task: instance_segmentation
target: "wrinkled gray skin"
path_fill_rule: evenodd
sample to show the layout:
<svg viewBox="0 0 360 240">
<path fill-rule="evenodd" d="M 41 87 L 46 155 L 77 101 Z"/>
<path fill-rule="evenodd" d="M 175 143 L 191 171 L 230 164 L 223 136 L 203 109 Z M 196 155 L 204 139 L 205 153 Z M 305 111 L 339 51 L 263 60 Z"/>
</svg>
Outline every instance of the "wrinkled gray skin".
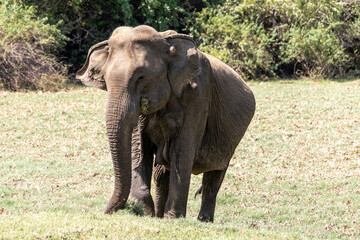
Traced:
<svg viewBox="0 0 360 240">
<path fill-rule="evenodd" d="M 113 194 L 106 206 L 104 212 L 111 213 L 123 208 L 129 196 L 144 206 L 145 212 L 153 216 L 170 218 L 185 217 L 191 173 L 196 174 L 203 173 L 201 210 L 197 218 L 202 221 L 213 221 L 217 194 L 234 151 L 244 134 L 254 114 L 255 108 L 255 100 L 252 92 L 237 73 L 217 59 L 198 50 L 190 37 L 173 31 L 159 32 L 148 26 L 139 26 L 134 28 L 120 27 L 113 32 L 109 40 L 94 45 L 90 50 L 84 67 L 77 72 L 77 77 L 86 85 L 100 88 L 108 92 L 106 120 L 107 130 L 115 176 L 115 184 Z M 153 200 L 149 190 L 152 174 L 155 184 L 155 195 Z"/>
</svg>

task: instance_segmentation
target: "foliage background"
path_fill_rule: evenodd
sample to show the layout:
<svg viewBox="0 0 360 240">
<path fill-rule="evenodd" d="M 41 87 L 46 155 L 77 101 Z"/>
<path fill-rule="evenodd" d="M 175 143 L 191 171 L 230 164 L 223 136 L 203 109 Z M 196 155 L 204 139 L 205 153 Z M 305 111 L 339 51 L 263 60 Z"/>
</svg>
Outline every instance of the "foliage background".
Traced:
<svg viewBox="0 0 360 240">
<path fill-rule="evenodd" d="M 62 88 L 68 75 L 64 68 L 68 66 L 68 73 L 72 74 L 83 65 L 88 50 L 93 44 L 108 38 L 115 28 L 122 25 L 135 26 L 142 24 L 149 24 L 159 31 L 171 29 L 193 36 L 201 50 L 217 57 L 231 66 L 245 79 L 284 78 L 302 77 L 319 78 L 356 77 L 360 75 L 360 0 L 354 0 L 189 0 L 185 1 L 173 0 L 111 0 L 107 1 L 95 0 L 67 0 L 63 1 L 51 0 L 0 0 L 1 7 L 0 18 L 0 60 L 1 68 L 0 83 L 2 88 L 17 90 L 21 88 L 38 89 L 56 89 L 57 84 Z M 34 72 L 40 73 L 34 76 Z"/>
<path fill-rule="evenodd" d="M 330 77 L 343 76 L 348 74 L 355 75 L 359 73 L 360 21 L 359 22 L 360 1 L 316 0 L 226 0 L 223 4 L 206 8 L 199 13 L 195 13 L 195 24 L 189 29 L 193 36 L 201 41 L 200 48 L 216 56 L 236 69 L 246 78 L 281 77 L 305 76 L 310 77 Z"/>
<path fill-rule="evenodd" d="M 0 87 L 5 89 L 18 90 L 22 88 L 31 89 L 43 89 L 54 90 L 63 87 L 66 80 L 66 70 L 64 64 L 58 62 L 54 54 L 61 54 L 62 49 L 66 42 L 67 38 L 57 27 L 57 25 L 49 25 L 46 18 L 37 18 L 34 7 L 14 4 L 9 1 L 1 1 L 0 10 Z"/>
</svg>

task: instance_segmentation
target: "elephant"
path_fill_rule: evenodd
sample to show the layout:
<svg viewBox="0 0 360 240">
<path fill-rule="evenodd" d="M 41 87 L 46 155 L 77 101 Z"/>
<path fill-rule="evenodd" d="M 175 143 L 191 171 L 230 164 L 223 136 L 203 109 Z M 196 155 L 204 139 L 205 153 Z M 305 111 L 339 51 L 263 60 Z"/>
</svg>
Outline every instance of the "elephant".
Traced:
<svg viewBox="0 0 360 240">
<path fill-rule="evenodd" d="M 112 33 L 109 39 L 96 44 L 89 49 L 86 62 L 75 76 L 87 86 L 93 86 L 107 91 L 106 126 L 115 177 L 113 193 L 104 210 L 104 214 L 112 213 L 124 207 L 129 197 L 142 205 L 145 213 L 152 216 L 168 218 L 186 217 L 186 212 L 191 174 L 203 174 L 201 189 L 201 206 L 198 217 L 200 221 L 213 222 L 217 195 L 232 156 L 249 125 L 255 112 L 255 96 L 241 77 L 230 67 L 216 58 L 197 49 L 195 41 L 188 35 L 171 30 L 160 32 L 149 26 L 141 25 L 134 27 L 118 27 Z M 154 182 L 154 200 L 151 194 L 151 178 Z"/>
</svg>

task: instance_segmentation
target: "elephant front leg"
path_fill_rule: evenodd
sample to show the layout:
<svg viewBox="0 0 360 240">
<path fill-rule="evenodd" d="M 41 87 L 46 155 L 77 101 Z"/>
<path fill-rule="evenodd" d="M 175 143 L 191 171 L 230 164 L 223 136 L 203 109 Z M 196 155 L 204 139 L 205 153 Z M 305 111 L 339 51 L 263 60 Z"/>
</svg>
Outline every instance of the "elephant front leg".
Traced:
<svg viewBox="0 0 360 240">
<path fill-rule="evenodd" d="M 153 216 L 155 215 L 154 207 L 154 203 L 150 192 L 153 161 L 152 143 L 142 129 L 142 125 L 140 124 L 133 130 L 132 141 L 132 177 L 130 194 L 130 198 L 134 200 L 138 204 L 142 205 L 144 209 L 145 214 Z"/>
<path fill-rule="evenodd" d="M 190 114 L 185 117 L 184 124 L 177 139 L 171 144 L 169 158 L 170 156 L 170 168 L 169 191 L 167 202 L 165 208 L 164 218 L 170 218 L 185 217 L 191 176 L 193 166 L 196 154 L 200 147 L 206 124 L 207 113 L 194 108 L 189 110 Z"/>
<path fill-rule="evenodd" d="M 202 197 L 201 208 L 198 216 L 198 220 L 208 222 L 213 222 L 215 209 L 216 201 L 217 194 L 222 183 L 226 172 L 226 168 L 225 170 L 212 171 L 206 172 L 203 175 L 202 188 Z"/>
<path fill-rule="evenodd" d="M 168 198 L 165 207 L 164 218 L 171 218 L 186 217 L 186 212 L 190 181 L 192 170 L 197 152 L 200 149 L 206 126 L 208 114 L 208 103 L 206 98 L 198 92 L 198 89 L 194 89 L 188 88 L 183 94 L 181 105 L 183 108 L 183 123 L 176 137 L 170 141 L 168 149 L 170 166 L 169 189 Z"/>
<path fill-rule="evenodd" d="M 186 153 L 190 150 L 188 149 L 182 151 L 178 151 L 174 153 L 171 162 L 171 166 L 169 184 L 169 190 L 168 197 L 165 208 L 164 218 L 171 218 L 186 217 L 186 212 L 190 181 L 194 155 L 190 156 Z"/>
</svg>

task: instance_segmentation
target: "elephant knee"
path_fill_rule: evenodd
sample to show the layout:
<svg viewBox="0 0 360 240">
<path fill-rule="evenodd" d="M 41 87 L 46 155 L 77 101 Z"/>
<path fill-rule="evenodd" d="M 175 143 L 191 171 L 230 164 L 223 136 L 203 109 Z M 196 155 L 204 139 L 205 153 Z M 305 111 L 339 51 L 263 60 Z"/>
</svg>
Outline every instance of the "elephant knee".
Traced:
<svg viewBox="0 0 360 240">
<path fill-rule="evenodd" d="M 157 186 L 164 183 L 168 182 L 170 172 L 162 165 L 157 165 L 154 169 L 153 177 L 154 181 Z"/>
</svg>

